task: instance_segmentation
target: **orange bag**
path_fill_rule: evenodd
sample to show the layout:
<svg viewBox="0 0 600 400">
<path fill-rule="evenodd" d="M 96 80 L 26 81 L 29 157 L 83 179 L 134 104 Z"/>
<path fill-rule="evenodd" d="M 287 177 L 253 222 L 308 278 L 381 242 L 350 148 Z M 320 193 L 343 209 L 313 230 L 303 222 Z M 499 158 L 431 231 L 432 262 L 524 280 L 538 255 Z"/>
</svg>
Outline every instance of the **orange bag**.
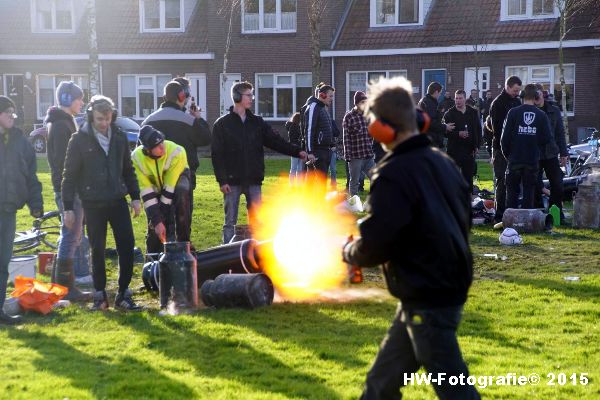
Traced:
<svg viewBox="0 0 600 400">
<path fill-rule="evenodd" d="M 54 283 L 44 283 L 33 278 L 25 277 L 18 275 L 15 279 L 15 290 L 11 293 L 11 297 L 18 298 L 19 304 L 25 310 L 32 310 L 43 314 L 47 314 L 52 310 L 52 306 L 64 297 L 68 292 L 68 288 Z"/>
</svg>

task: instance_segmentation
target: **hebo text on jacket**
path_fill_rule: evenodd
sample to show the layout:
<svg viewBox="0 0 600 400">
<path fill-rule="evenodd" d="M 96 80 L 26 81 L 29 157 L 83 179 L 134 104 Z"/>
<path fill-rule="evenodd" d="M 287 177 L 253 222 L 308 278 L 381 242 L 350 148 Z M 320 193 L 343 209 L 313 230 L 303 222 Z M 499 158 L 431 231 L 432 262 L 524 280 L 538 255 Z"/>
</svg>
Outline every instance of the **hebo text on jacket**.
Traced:
<svg viewBox="0 0 600 400">
<path fill-rule="evenodd" d="M 186 153 L 183 147 L 178 145 L 170 141 L 164 140 L 165 154 L 161 157 L 157 159 L 152 158 L 144 154 L 142 146 L 138 146 L 132 153 L 132 160 L 139 183 L 141 196 L 144 206 L 148 218 L 154 222 L 156 218 L 160 215 L 160 205 L 166 206 L 170 206 L 174 197 L 175 187 L 180 176 L 185 170 L 189 168 L 187 161 Z"/>
</svg>

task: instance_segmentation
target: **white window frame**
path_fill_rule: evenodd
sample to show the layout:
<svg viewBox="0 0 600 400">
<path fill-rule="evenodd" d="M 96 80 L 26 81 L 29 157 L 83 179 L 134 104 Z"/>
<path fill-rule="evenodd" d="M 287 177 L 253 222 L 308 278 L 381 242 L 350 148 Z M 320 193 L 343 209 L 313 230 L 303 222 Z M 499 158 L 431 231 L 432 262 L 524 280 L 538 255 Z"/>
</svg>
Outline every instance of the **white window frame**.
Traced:
<svg viewBox="0 0 600 400">
<path fill-rule="evenodd" d="M 73 0 L 69 0 L 70 7 L 71 13 L 71 29 L 56 29 L 56 0 L 45 0 L 51 2 L 52 28 L 50 29 L 42 29 L 38 26 L 37 19 L 37 9 L 38 1 L 45 1 L 43 0 L 31 0 L 31 25 L 32 33 L 75 33 L 75 13 Z"/>
<path fill-rule="evenodd" d="M 155 112 L 160 105 L 157 100 L 159 96 L 157 85 L 157 78 L 160 76 L 167 76 L 171 79 L 173 78 L 172 74 L 166 73 L 161 73 L 157 74 L 118 74 L 118 109 L 119 115 L 123 116 L 122 109 L 122 77 L 134 77 L 135 81 L 135 113 L 133 116 L 127 115 L 124 117 L 129 117 L 139 121 L 147 118 L 139 115 L 139 91 L 142 89 L 150 89 L 150 85 L 141 85 L 139 81 L 143 78 L 152 78 L 152 88 L 156 94 L 153 96 L 154 106 L 153 108 Z"/>
<path fill-rule="evenodd" d="M 159 21 L 160 27 L 154 29 L 145 27 L 145 0 L 139 0 L 140 28 L 140 33 L 167 32 L 185 32 L 184 7 L 184 0 L 179 0 L 180 4 L 180 28 L 165 28 L 166 20 L 166 15 L 165 0 L 159 0 Z"/>
<path fill-rule="evenodd" d="M 294 29 L 282 29 L 281 26 L 282 19 L 281 4 L 281 0 L 276 0 L 276 28 L 264 28 L 264 0 L 259 0 L 259 12 L 258 16 L 259 20 L 259 28 L 256 30 L 247 30 L 245 27 L 245 1 L 247 0 L 242 0 L 241 5 L 241 19 L 242 33 L 245 34 L 277 33 L 293 33 L 297 31 L 298 2 L 298 0 L 296 0 L 296 23 Z"/>
<path fill-rule="evenodd" d="M 533 15 L 533 0 L 526 0 L 526 13 L 522 15 L 508 15 L 508 0 L 501 0 L 501 21 L 525 20 L 534 19 L 553 19 L 559 17 L 559 11 L 555 3 L 554 8 L 554 13 L 550 14 Z"/>
<path fill-rule="evenodd" d="M 51 77 L 53 80 L 53 100 L 52 105 L 56 105 L 56 99 L 57 77 L 66 77 L 68 80 L 73 81 L 79 86 L 85 90 L 89 90 L 89 77 L 84 74 L 37 74 L 36 77 L 36 109 L 37 119 L 43 120 L 46 115 L 47 111 L 40 108 L 40 86 L 39 82 L 41 77 Z M 88 81 L 87 89 L 83 84 L 82 79 L 87 77 Z"/>
<path fill-rule="evenodd" d="M 407 26 L 418 26 L 423 25 L 424 21 L 424 0 L 415 0 L 419 2 L 418 9 L 418 22 L 414 23 L 398 23 L 399 4 L 399 0 L 395 0 L 395 24 L 378 24 L 376 16 L 376 0 L 370 0 L 370 28 L 379 27 Z"/>
<path fill-rule="evenodd" d="M 370 73 L 374 73 L 381 72 L 385 73 L 385 78 L 389 78 L 391 73 L 403 73 L 405 77 L 408 77 L 407 70 L 405 69 L 396 69 L 392 70 L 362 70 L 346 71 L 346 91 L 345 95 L 346 101 L 346 110 L 349 110 L 351 108 L 350 105 L 353 105 L 353 99 L 350 99 L 350 74 L 356 74 L 361 73 L 365 75 L 365 91 L 369 83 L 367 80 Z"/>
<path fill-rule="evenodd" d="M 273 76 L 273 115 L 277 115 L 277 89 L 292 89 L 292 98 L 293 102 L 292 106 L 292 110 L 298 110 L 302 105 L 296 104 L 297 75 L 312 75 L 312 72 L 295 72 L 291 73 L 255 73 L 255 80 L 256 84 L 254 89 L 255 101 L 254 103 L 256 114 L 262 116 L 262 115 L 258 113 L 259 109 L 259 91 L 260 87 L 258 85 L 260 75 L 269 75 Z M 292 82 L 289 84 L 285 84 L 277 85 L 277 78 L 282 76 L 292 76 Z M 287 121 L 290 117 L 262 117 L 268 121 Z M 312 90 L 312 85 L 310 89 Z"/>
<path fill-rule="evenodd" d="M 523 86 L 529 83 L 538 83 L 531 79 L 532 73 L 532 69 L 539 68 L 549 68 L 550 93 L 554 93 L 555 86 L 561 83 L 555 83 L 559 78 L 555 74 L 555 70 L 558 66 L 558 64 L 543 64 L 541 65 L 511 65 L 505 67 L 505 79 L 509 78 L 508 72 L 510 68 L 527 68 L 527 81 L 523 80 Z M 567 116 L 571 116 L 571 117 L 575 115 L 575 103 L 576 89 L 575 85 L 576 79 L 576 64 L 572 63 L 568 64 L 564 64 L 564 67 L 573 67 L 573 91 L 572 95 L 573 101 L 573 110 L 567 111 Z"/>
</svg>

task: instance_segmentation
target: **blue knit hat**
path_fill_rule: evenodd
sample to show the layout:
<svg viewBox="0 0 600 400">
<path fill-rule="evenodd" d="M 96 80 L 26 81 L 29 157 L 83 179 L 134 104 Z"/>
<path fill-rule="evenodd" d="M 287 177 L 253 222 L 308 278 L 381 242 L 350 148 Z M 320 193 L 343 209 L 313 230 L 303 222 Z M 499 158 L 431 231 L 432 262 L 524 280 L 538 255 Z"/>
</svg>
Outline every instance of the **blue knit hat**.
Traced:
<svg viewBox="0 0 600 400">
<path fill-rule="evenodd" d="M 79 98 L 83 98 L 83 90 L 76 84 L 72 81 L 62 81 L 58 86 L 56 90 L 56 99 L 59 105 L 65 107 L 70 107 L 74 100 Z"/>
</svg>

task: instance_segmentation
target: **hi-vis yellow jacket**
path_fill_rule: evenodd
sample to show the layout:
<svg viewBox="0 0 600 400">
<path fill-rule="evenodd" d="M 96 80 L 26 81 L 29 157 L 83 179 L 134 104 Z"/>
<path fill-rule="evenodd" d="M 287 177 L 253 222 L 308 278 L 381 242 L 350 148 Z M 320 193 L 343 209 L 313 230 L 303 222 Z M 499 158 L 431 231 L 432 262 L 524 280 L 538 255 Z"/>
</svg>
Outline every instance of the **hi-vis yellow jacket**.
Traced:
<svg viewBox="0 0 600 400">
<path fill-rule="evenodd" d="M 160 203 L 164 206 L 170 206 L 173 200 L 174 196 L 175 187 L 180 176 L 188 168 L 186 153 L 183 147 L 178 145 L 171 141 L 165 140 L 165 153 L 162 157 L 155 159 L 148 156 L 143 153 L 143 147 L 139 146 L 133 151 L 131 156 L 136 173 L 140 189 L 141 196 L 148 219 L 155 225 L 163 220 L 160 210 Z"/>
</svg>

